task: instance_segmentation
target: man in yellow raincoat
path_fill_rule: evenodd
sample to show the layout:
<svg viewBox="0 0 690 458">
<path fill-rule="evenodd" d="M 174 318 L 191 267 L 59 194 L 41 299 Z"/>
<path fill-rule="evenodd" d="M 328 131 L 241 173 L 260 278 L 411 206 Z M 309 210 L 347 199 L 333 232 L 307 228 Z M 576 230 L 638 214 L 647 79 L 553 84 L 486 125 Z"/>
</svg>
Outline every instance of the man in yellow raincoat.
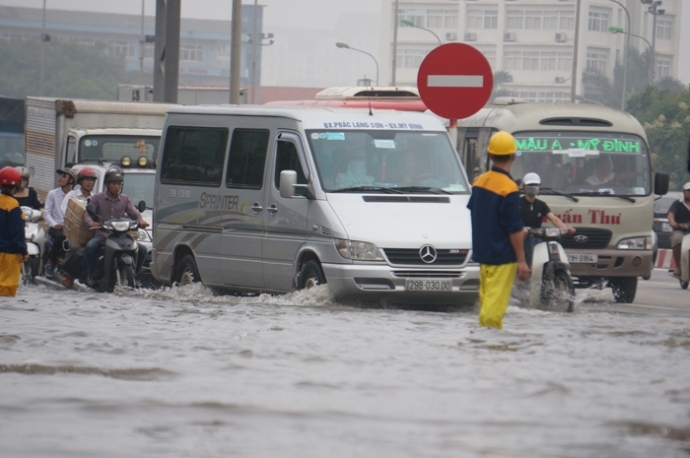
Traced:
<svg viewBox="0 0 690 458">
<path fill-rule="evenodd" d="M 28 259 L 25 237 L 25 222 L 18 202 L 12 195 L 16 187 L 21 181 L 20 173 L 12 167 L 4 167 L 0 172 L 0 187 L 2 191 L 0 195 L 0 296 L 15 296 L 19 282 L 22 262 Z"/>
<path fill-rule="evenodd" d="M 523 244 L 525 235 L 519 204 L 519 187 L 509 173 L 517 148 L 513 136 L 507 132 L 499 131 L 491 137 L 488 149 L 493 165 L 492 169 L 478 177 L 473 184 L 472 194 L 467 206 L 471 212 L 472 224 L 473 250 L 472 259 L 480 264 L 480 287 L 479 296 L 481 308 L 479 318 L 480 325 L 502 329 L 502 321 L 509 303 L 511 291 L 516 275 L 523 281 L 529 277 L 529 268 L 526 263 Z"/>
</svg>

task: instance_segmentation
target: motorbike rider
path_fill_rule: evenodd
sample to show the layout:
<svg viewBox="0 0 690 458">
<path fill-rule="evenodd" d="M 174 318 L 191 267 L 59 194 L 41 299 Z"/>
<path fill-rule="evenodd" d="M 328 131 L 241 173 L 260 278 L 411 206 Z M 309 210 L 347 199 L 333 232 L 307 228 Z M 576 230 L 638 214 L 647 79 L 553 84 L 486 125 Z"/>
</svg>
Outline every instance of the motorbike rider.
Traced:
<svg viewBox="0 0 690 458">
<path fill-rule="evenodd" d="M 127 216 L 138 221 L 140 227 L 145 228 L 149 226 L 127 195 L 121 193 L 125 175 L 119 167 L 112 167 L 106 173 L 104 179 L 106 190 L 91 197 L 89 201 L 98 216 L 104 221 Z M 95 236 L 87 243 L 85 251 L 87 270 L 87 285 L 93 287 L 96 283 L 93 277 L 94 267 L 99 250 L 104 240 L 110 235 L 106 229 L 97 229 Z M 147 251 L 145 245 L 139 244 L 136 269 L 135 273 L 139 273 L 146 257 Z M 86 211 L 83 218 L 89 227 L 99 227 L 101 224 L 93 219 Z"/>
<path fill-rule="evenodd" d="M 0 170 L 0 185 L 1 189 L 0 200 L 0 296 L 15 296 L 21 275 L 21 264 L 29 259 L 25 240 L 24 227 L 24 219 L 19 204 L 12 194 L 21 181 L 21 174 L 13 168 L 8 166 Z"/>
<path fill-rule="evenodd" d="M 70 169 L 59 169 L 55 171 L 58 175 L 58 187 L 50 191 L 47 195 L 44 214 L 44 218 L 49 228 L 49 235 L 52 240 L 52 247 L 45 255 L 45 261 L 44 272 L 47 277 L 54 277 L 54 268 L 57 264 L 58 256 L 62 253 L 65 236 L 63 232 L 64 218 L 64 213 L 61 209 L 61 205 L 67 193 L 71 192 L 76 180 L 76 172 Z"/>
<path fill-rule="evenodd" d="M 569 234 L 575 233 L 575 229 L 567 226 L 553 213 L 548 205 L 543 201 L 537 198 L 541 184 L 541 178 L 537 173 L 531 172 L 525 175 L 523 179 L 524 195 L 520 199 L 520 214 L 525 227 L 534 228 L 541 228 L 544 217 L 558 228 L 567 229 Z M 544 241 L 527 233 L 524 244 L 525 256 L 528 266 L 532 267 L 532 257 L 535 245 Z"/>
<path fill-rule="evenodd" d="M 675 267 L 672 274 L 677 277 L 681 275 L 680 268 L 681 248 L 683 236 L 687 233 L 679 229 L 679 224 L 686 224 L 690 223 L 690 182 L 686 182 L 683 187 L 683 197 L 670 205 L 667 216 L 669 224 L 674 230 L 671 239 L 671 243 Z"/>
<path fill-rule="evenodd" d="M 20 173 L 21 180 L 14 193 L 14 197 L 19 203 L 20 207 L 24 206 L 37 210 L 43 209 L 43 205 L 39 200 L 37 192 L 34 188 L 29 186 L 30 173 L 28 168 L 22 166 L 14 167 Z"/>
<path fill-rule="evenodd" d="M 80 169 L 77 175 L 76 181 L 79 187 L 70 191 L 70 192 L 66 194 L 61 206 L 61 208 L 63 215 L 66 213 L 68 204 L 70 199 L 85 201 L 90 197 L 98 177 L 97 173 L 91 168 L 85 167 Z"/>
</svg>

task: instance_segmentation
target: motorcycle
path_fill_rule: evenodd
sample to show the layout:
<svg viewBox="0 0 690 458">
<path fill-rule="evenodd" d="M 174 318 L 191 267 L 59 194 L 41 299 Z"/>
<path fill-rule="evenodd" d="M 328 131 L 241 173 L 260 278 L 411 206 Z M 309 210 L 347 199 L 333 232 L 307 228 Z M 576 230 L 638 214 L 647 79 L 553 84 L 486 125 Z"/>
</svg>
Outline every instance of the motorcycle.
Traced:
<svg viewBox="0 0 690 458">
<path fill-rule="evenodd" d="M 678 266 L 680 273 L 679 281 L 682 289 L 687 289 L 690 282 L 690 224 L 680 223 L 677 229 L 685 233 L 681 243 L 681 248 L 680 265 Z"/>
<path fill-rule="evenodd" d="M 537 308 L 559 310 L 564 310 L 569 313 L 573 311 L 574 305 L 574 286 L 570 272 L 571 268 L 564 250 L 558 241 L 562 236 L 568 233 L 568 229 L 553 227 L 546 227 L 542 228 L 528 228 L 528 233 L 534 237 L 537 237 L 545 241 L 535 245 L 532 258 L 531 275 L 527 281 L 529 286 L 529 301 L 530 307 Z"/>
<path fill-rule="evenodd" d="M 22 263 L 22 281 L 25 283 L 35 283 L 35 280 L 42 268 L 42 257 L 45 249 L 46 235 L 44 230 L 39 223 L 42 216 L 41 211 L 30 207 L 22 206 L 21 210 L 24 216 L 25 222 L 25 239 L 29 256 L 28 260 Z"/>
<path fill-rule="evenodd" d="M 106 229 L 111 233 L 105 240 L 98 252 L 93 277 L 99 284 L 99 291 L 104 292 L 112 292 L 116 285 L 135 288 L 135 269 L 138 252 L 138 244 L 135 238 L 129 233 L 138 229 L 138 222 L 127 218 L 117 218 L 105 221 L 96 214 L 93 206 L 87 205 L 86 210 L 93 219 L 99 221 L 101 226 L 92 229 Z"/>
</svg>

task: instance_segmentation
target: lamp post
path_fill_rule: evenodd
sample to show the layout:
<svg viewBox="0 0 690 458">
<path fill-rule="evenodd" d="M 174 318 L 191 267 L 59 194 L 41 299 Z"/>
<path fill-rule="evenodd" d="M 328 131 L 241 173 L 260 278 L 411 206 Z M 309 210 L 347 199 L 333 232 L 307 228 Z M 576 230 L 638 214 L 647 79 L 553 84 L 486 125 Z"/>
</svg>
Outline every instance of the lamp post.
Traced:
<svg viewBox="0 0 690 458">
<path fill-rule="evenodd" d="M 581 4 L 581 0 L 576 0 L 575 26 L 574 41 L 573 64 L 571 79 L 571 103 L 575 103 L 576 99 L 577 73 L 578 59 L 579 38 L 580 18 Z"/>
<path fill-rule="evenodd" d="M 404 19 L 400 19 L 400 23 L 405 25 L 427 31 L 428 32 L 434 35 L 434 36 L 437 40 L 440 46 L 442 44 L 441 40 L 436 33 L 431 30 L 430 29 L 415 25 L 416 24 L 412 21 L 407 19 L 402 18 Z"/>
<path fill-rule="evenodd" d="M 336 47 L 340 48 L 349 49 L 369 55 L 374 61 L 376 66 L 376 84 L 378 87 L 379 83 L 379 66 L 377 61 L 375 57 L 371 54 L 365 51 L 355 48 L 352 47 L 345 43 L 340 42 L 336 42 Z"/>
<path fill-rule="evenodd" d="M 607 29 L 612 33 L 615 34 L 622 33 L 626 34 L 626 35 L 638 38 L 646 42 L 653 56 L 653 45 L 647 39 L 642 36 L 635 34 L 627 32 L 622 28 L 620 27 L 611 26 Z"/>
<path fill-rule="evenodd" d="M 650 86 L 654 84 L 655 68 L 656 64 L 655 59 L 656 26 L 657 16 L 665 14 L 665 10 L 658 8 L 662 4 L 662 0 L 641 0 L 641 3 L 644 4 L 649 5 L 648 11 L 653 17 L 652 35 L 651 52 L 651 58 L 652 62 L 650 74 Z"/>
<path fill-rule="evenodd" d="M 625 42 L 624 61 L 623 86 L 621 105 L 621 110 L 625 111 L 626 102 L 627 86 L 627 78 L 628 66 L 630 43 L 630 34 L 627 34 Z M 616 0 L 609 0 L 619 5 L 624 11 L 626 15 L 627 19 L 627 29 L 631 31 L 631 18 L 628 11 L 623 4 Z"/>
<path fill-rule="evenodd" d="M 399 21 L 398 18 L 398 10 L 399 0 L 395 0 L 394 5 L 394 10 L 393 14 L 394 18 L 393 44 L 392 57 L 392 86 L 396 86 L 397 57 L 397 41 Z M 378 86 L 378 80 L 377 83 Z"/>
</svg>

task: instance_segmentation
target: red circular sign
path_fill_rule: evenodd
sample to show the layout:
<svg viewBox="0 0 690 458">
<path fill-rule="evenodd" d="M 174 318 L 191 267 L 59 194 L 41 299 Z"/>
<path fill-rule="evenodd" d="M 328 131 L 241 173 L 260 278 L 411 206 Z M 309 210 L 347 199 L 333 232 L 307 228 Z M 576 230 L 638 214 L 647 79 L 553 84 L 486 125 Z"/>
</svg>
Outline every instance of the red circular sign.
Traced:
<svg viewBox="0 0 690 458">
<path fill-rule="evenodd" d="M 493 75 L 491 67 L 484 55 L 474 47 L 461 43 L 448 43 L 437 47 L 426 56 L 419 69 L 417 80 L 418 89 L 422 100 L 430 110 L 439 116 L 450 119 L 459 119 L 469 117 L 481 109 L 489 99 L 493 88 Z"/>
</svg>

